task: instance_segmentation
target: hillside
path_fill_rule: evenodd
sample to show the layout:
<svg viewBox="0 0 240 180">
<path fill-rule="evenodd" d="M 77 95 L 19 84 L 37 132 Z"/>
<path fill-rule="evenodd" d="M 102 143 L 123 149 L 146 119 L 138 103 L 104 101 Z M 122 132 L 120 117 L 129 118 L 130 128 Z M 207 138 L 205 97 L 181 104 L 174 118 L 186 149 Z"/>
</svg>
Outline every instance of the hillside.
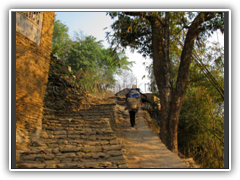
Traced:
<svg viewBox="0 0 240 180">
<path fill-rule="evenodd" d="M 129 116 L 128 112 L 124 110 L 124 106 L 117 105 L 111 100 L 96 97 L 89 94 L 75 83 L 73 75 L 69 70 L 67 74 L 68 67 L 61 61 L 52 58 L 49 74 L 49 80 L 44 103 L 44 115 L 42 121 L 42 125 L 41 140 L 32 144 L 28 151 L 17 151 L 17 168 L 111 168 L 199 168 L 196 164 L 189 160 L 182 160 L 175 154 L 168 150 L 161 141 L 156 133 L 156 128 L 147 112 L 141 110 L 136 120 L 136 128 L 131 128 L 129 122 Z"/>
<path fill-rule="evenodd" d="M 88 109 L 95 105 L 106 104 L 113 103 L 113 100 L 106 99 L 97 97 L 92 95 L 86 91 L 84 90 L 83 86 L 77 84 L 75 80 L 75 77 L 71 71 L 71 68 L 68 66 L 62 61 L 52 56 L 51 59 L 50 65 L 48 82 L 47 87 L 46 94 L 44 102 L 44 108 L 47 110 L 52 111 L 50 110 L 57 111 L 63 111 L 67 112 L 72 111 L 79 111 L 82 109 Z"/>
</svg>

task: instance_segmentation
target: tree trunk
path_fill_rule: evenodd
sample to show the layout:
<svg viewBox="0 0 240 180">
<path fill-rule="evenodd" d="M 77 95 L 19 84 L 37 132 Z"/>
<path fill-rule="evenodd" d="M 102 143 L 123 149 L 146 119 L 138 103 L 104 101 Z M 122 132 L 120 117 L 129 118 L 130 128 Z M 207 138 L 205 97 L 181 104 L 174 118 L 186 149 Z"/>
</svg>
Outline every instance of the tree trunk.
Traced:
<svg viewBox="0 0 240 180">
<path fill-rule="evenodd" d="M 169 42 L 169 29 L 164 31 L 164 29 L 160 24 L 157 19 L 153 18 L 151 22 L 152 28 L 152 33 L 153 55 L 153 66 L 154 74 L 156 81 L 160 97 L 161 106 L 161 110 L 160 133 L 160 138 L 163 143 L 170 149 L 171 147 L 171 138 L 169 128 L 169 124 L 171 117 L 171 105 L 170 107 L 171 101 L 171 96 L 172 96 L 170 80 L 171 79 L 170 74 L 170 66 L 168 42 Z M 165 28 L 166 30 L 166 25 Z"/>
<path fill-rule="evenodd" d="M 191 62 L 192 52 L 194 44 L 195 39 L 199 34 L 201 29 L 199 27 L 203 22 L 209 20 L 214 17 L 214 13 L 206 12 L 199 13 L 190 26 L 188 30 L 183 49 L 181 56 L 181 58 L 176 86 L 175 88 L 171 87 L 170 61 L 169 56 L 169 14 L 167 11 L 165 14 L 165 23 L 160 17 L 152 16 L 146 16 L 145 18 L 151 22 L 152 34 L 153 58 L 153 70 L 160 97 L 161 108 L 160 133 L 160 137 L 163 143 L 173 152 L 177 154 L 178 152 L 177 132 L 178 126 L 178 121 L 180 112 L 186 92 L 188 76 L 189 76 L 189 67 Z M 143 14 L 138 12 L 125 12 L 125 14 L 132 16 L 136 16 L 143 17 Z"/>
<path fill-rule="evenodd" d="M 186 92 L 188 76 L 189 74 L 189 68 L 191 61 L 192 52 L 195 38 L 199 33 L 198 27 L 203 21 L 200 14 L 195 20 L 189 29 L 185 41 L 184 46 L 181 57 L 176 88 L 171 87 L 170 61 L 169 58 L 169 13 L 166 13 L 165 18 L 165 23 L 163 27 L 159 22 L 156 17 L 151 19 L 152 32 L 153 57 L 153 66 L 154 74 L 156 81 L 160 97 L 161 107 L 160 135 L 160 138 L 165 145 L 166 145 L 168 149 L 177 154 L 178 152 L 178 142 L 177 137 L 178 123 L 180 112 Z"/>
</svg>

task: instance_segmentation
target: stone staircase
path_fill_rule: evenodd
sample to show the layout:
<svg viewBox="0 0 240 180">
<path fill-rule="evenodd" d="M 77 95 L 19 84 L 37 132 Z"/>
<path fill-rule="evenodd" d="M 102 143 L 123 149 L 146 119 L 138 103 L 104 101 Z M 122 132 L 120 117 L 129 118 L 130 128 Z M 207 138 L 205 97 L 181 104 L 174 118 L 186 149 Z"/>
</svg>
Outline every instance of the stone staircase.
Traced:
<svg viewBox="0 0 240 180">
<path fill-rule="evenodd" d="M 121 141 L 116 136 L 112 128 L 115 124 L 115 119 L 116 115 L 114 109 L 116 104 L 107 104 L 105 105 L 101 105 L 95 106 L 91 109 L 77 112 L 56 112 L 52 115 L 44 115 L 42 122 L 42 127 L 41 140 L 43 143 L 40 147 L 39 144 L 33 145 L 29 151 L 17 151 L 17 168 L 128 168 L 127 160 L 124 157 L 122 152 L 123 150 Z"/>
</svg>

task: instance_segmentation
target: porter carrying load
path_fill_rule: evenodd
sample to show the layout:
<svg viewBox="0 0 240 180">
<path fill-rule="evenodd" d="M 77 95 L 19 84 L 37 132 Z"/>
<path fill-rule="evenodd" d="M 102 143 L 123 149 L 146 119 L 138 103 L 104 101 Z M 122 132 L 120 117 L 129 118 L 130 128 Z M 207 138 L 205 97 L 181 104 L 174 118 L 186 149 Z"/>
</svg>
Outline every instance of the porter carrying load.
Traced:
<svg viewBox="0 0 240 180">
<path fill-rule="evenodd" d="M 127 95 L 126 93 L 127 102 L 127 106 L 131 109 L 130 110 L 136 111 L 138 109 L 138 105 L 140 100 L 140 96 L 138 92 L 134 91 L 130 91 Z"/>
</svg>

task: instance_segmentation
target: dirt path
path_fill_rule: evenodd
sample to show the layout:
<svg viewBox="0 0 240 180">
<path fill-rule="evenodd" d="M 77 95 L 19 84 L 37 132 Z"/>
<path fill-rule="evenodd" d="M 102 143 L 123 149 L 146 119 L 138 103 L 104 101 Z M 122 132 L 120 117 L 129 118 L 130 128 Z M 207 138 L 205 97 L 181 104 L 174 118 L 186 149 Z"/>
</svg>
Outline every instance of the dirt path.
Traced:
<svg viewBox="0 0 240 180">
<path fill-rule="evenodd" d="M 124 152 L 128 160 L 129 168 L 190 168 L 185 165 L 183 161 L 175 154 L 168 150 L 158 137 L 158 135 L 152 132 L 145 122 L 144 115 L 146 114 L 142 111 L 140 111 L 136 120 L 136 124 L 134 128 L 131 127 L 130 124 L 129 116 L 127 111 L 122 111 L 123 115 L 123 118 L 117 122 L 116 130 L 116 135 L 123 141 L 125 152 Z M 122 110 L 121 108 L 118 109 Z"/>
</svg>

